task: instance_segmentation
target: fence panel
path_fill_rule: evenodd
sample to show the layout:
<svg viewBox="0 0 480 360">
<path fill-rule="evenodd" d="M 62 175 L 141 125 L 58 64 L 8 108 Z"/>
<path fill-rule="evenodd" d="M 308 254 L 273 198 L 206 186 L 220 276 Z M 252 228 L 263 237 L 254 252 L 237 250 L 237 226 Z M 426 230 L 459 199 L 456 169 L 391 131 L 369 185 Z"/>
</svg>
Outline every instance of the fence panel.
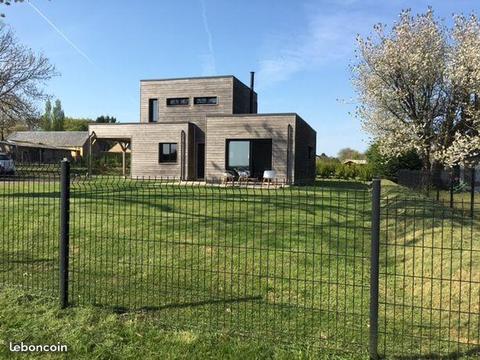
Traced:
<svg viewBox="0 0 480 360">
<path fill-rule="evenodd" d="M 359 184 L 326 182 L 322 186 L 302 187 L 250 184 L 239 186 L 142 179 L 135 180 L 102 176 L 88 178 L 72 175 L 70 191 L 69 303 L 74 304 L 92 304 L 111 307 L 118 311 L 141 311 L 150 313 L 166 327 L 227 333 L 326 348 L 331 350 L 367 353 L 369 336 L 370 255 L 372 216 L 372 196 L 367 187 Z M 456 356 L 478 352 L 480 347 L 480 213 L 469 201 L 455 201 L 452 206 L 397 185 L 382 188 L 380 211 L 378 351 L 380 355 L 412 357 Z M 0 284 L 16 285 L 59 295 L 59 238 L 60 234 L 59 167 L 20 166 L 16 174 L 0 176 Z"/>
<path fill-rule="evenodd" d="M 366 189 L 355 190 L 312 187 L 223 186 L 216 184 L 205 186 L 143 180 L 96 179 L 88 181 L 73 182 L 71 189 L 70 256 L 71 260 L 71 301 L 76 304 L 92 303 L 114 307 L 120 310 L 136 309 L 159 310 L 159 318 L 165 325 L 180 328 L 196 328 L 305 343 L 340 350 L 365 349 L 368 342 L 370 194 Z"/>
<path fill-rule="evenodd" d="M 480 218 L 477 211 L 472 218 L 470 203 L 456 202 L 453 207 L 412 192 L 391 194 L 386 193 L 382 201 L 382 232 L 380 248 L 380 331 L 379 351 L 382 355 L 429 358 L 441 355 L 448 355 L 455 358 L 465 354 L 479 352 L 480 344 L 479 332 L 480 321 Z"/>
<path fill-rule="evenodd" d="M 58 294 L 58 240 L 59 188 L 59 165 L 50 165 L 17 164 L 16 174 L 0 174 L 0 284 L 14 285 L 34 290 L 41 290 L 53 295 Z"/>
</svg>

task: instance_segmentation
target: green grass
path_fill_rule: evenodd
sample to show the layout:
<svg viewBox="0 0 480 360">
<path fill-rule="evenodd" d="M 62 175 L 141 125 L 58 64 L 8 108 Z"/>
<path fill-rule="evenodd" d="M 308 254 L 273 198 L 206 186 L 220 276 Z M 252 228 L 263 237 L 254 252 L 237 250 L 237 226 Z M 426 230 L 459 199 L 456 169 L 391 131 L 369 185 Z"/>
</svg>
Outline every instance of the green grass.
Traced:
<svg viewBox="0 0 480 360">
<path fill-rule="evenodd" d="M 267 341 L 259 341 L 220 334 L 207 334 L 196 331 L 167 331 L 152 318 L 141 313 L 132 313 L 120 315 L 97 307 L 86 306 L 69 308 L 65 310 L 59 310 L 57 302 L 50 297 L 34 295 L 25 291 L 11 288 L 0 288 L 0 359 L 13 359 L 9 349 L 9 343 L 17 344 L 21 342 L 25 344 L 65 344 L 68 348 L 68 353 L 50 355 L 45 353 L 29 354 L 28 358 L 55 359 L 61 358 L 72 359 L 205 359 L 331 359 L 359 358 L 355 356 L 336 356 L 314 348 L 296 348 L 292 346 L 283 346 Z"/>
<path fill-rule="evenodd" d="M 162 185 L 152 182 L 99 180 L 73 184 L 71 207 L 71 300 L 73 304 L 85 306 L 69 310 L 73 316 L 82 311 L 93 311 L 120 320 L 131 317 L 142 318 L 133 325 L 148 329 L 152 322 L 165 333 L 165 345 L 179 334 L 193 334 L 195 344 L 206 351 L 241 353 L 236 344 L 248 344 L 244 351 L 258 349 L 259 358 L 281 357 L 270 344 L 281 342 L 297 348 L 299 357 L 309 357 L 311 348 L 353 352 L 355 357 L 364 356 L 368 342 L 370 215 L 371 197 L 365 184 L 342 181 L 322 181 L 315 187 L 270 190 Z M 381 353 L 385 345 L 390 353 L 411 354 L 448 353 L 465 350 L 466 346 L 456 346 L 456 342 L 479 341 L 474 332 L 478 330 L 478 284 L 467 285 L 465 280 L 480 281 L 475 270 L 480 262 L 470 239 L 478 238 L 478 221 L 467 221 L 458 213 L 391 184 L 383 183 L 384 215 L 382 223 L 380 329 Z M 53 292 L 57 285 L 58 184 L 54 182 L 18 183 L 0 184 L 0 196 L 5 204 L 5 215 L 0 220 L 2 238 L 0 282 Z M 209 349 L 219 336 L 227 342 Z M 90 308 L 90 303 L 109 309 Z M 424 310 L 430 307 L 443 310 L 431 312 Z M 438 251 L 440 240 L 445 250 Z M 190 345 L 180 344 L 188 351 Z"/>
</svg>

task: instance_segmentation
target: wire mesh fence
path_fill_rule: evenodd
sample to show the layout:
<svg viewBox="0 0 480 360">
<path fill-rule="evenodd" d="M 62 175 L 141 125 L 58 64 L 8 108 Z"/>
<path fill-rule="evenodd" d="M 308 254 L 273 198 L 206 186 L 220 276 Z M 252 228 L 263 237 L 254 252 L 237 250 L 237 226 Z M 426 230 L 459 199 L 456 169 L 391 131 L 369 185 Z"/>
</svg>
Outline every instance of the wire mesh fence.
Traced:
<svg viewBox="0 0 480 360">
<path fill-rule="evenodd" d="M 368 242 L 370 197 L 367 190 L 350 190 L 336 191 L 311 187 L 283 188 L 216 185 L 203 186 L 144 180 L 103 180 L 72 183 L 70 244 L 71 250 L 71 301 L 80 304 L 92 302 L 117 308 L 161 310 L 161 322 L 179 328 L 199 327 L 225 332 L 321 344 L 327 348 L 340 349 L 364 342 L 368 331 Z"/>
<path fill-rule="evenodd" d="M 42 290 L 51 294 L 58 294 L 58 230 L 59 208 L 58 183 L 60 178 L 58 166 L 43 166 L 32 164 L 30 165 L 19 165 L 16 172 L 12 174 L 0 173 L 0 234 L 1 238 L 0 253 L 0 282 L 4 284 L 18 285 L 28 289 Z"/>
<path fill-rule="evenodd" d="M 458 207 L 463 203 L 465 209 L 469 207 L 471 216 L 477 211 L 477 207 L 480 202 L 479 194 L 480 188 L 480 179 L 479 170 L 475 168 L 464 168 L 456 167 L 451 169 L 432 171 L 403 169 L 398 171 L 397 180 L 398 184 L 409 188 L 423 195 L 451 208 Z"/>
<path fill-rule="evenodd" d="M 387 194 L 382 198 L 382 230 L 380 246 L 381 259 L 380 264 L 380 352 L 386 354 L 392 353 L 396 355 L 434 357 L 439 354 L 449 354 L 453 359 L 472 352 L 478 353 L 480 348 L 480 220 L 477 212 L 471 217 L 470 204 L 462 201 L 455 203 L 453 208 L 423 196 Z"/>
<path fill-rule="evenodd" d="M 74 305 L 93 304 L 112 308 L 116 311 L 139 311 L 150 314 L 166 327 L 226 333 L 325 348 L 338 351 L 367 352 L 371 332 L 370 315 L 372 216 L 372 191 L 364 184 L 327 181 L 314 186 L 290 187 L 283 184 L 215 183 L 204 184 L 163 179 L 128 179 L 107 176 L 87 177 L 72 170 L 70 183 L 69 260 L 68 302 Z M 383 187 L 379 204 L 380 226 L 379 296 L 378 351 L 380 355 L 413 357 L 479 352 L 480 308 L 480 219 L 477 212 L 471 217 L 469 204 L 461 203 L 451 207 L 402 187 Z M 59 277 L 58 254 L 60 191 L 58 169 L 37 167 L 29 172 L 26 167 L 12 176 L 0 176 L 1 234 L 1 283 L 58 292 Z"/>
</svg>

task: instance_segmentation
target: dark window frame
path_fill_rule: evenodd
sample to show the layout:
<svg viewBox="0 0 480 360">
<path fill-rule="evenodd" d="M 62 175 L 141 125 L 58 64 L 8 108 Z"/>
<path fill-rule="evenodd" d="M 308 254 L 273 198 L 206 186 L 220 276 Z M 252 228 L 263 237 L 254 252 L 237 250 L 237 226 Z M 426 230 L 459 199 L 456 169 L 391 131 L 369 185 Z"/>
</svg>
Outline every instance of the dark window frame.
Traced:
<svg viewBox="0 0 480 360">
<path fill-rule="evenodd" d="M 241 141 L 248 141 L 249 143 L 249 170 L 251 170 L 253 163 L 253 142 L 257 140 L 267 140 L 271 142 L 272 146 L 272 164 L 273 162 L 273 139 L 271 138 L 229 138 L 225 139 L 225 169 L 228 170 L 234 170 L 238 168 L 239 167 L 231 166 L 230 167 L 229 160 L 230 142 Z"/>
<path fill-rule="evenodd" d="M 213 106 L 218 105 L 218 97 L 216 96 L 203 96 L 199 97 L 194 97 L 193 105 L 202 105 Z M 207 101 L 204 103 L 198 103 L 197 101 L 201 100 L 199 99 L 204 99 Z M 210 104 L 209 99 L 215 99 L 215 103 L 211 103 Z"/>
<path fill-rule="evenodd" d="M 249 143 L 249 163 L 248 167 L 251 168 L 252 164 L 252 144 L 251 140 L 253 139 L 246 139 L 226 139 L 226 144 L 225 149 L 226 147 L 225 158 L 225 166 L 226 170 L 233 170 L 239 167 L 234 166 L 231 166 L 230 163 L 229 159 L 230 149 L 230 143 L 233 142 L 239 142 L 248 141 Z"/>
<path fill-rule="evenodd" d="M 158 162 L 161 163 L 167 163 L 173 164 L 178 162 L 178 143 L 164 142 L 163 143 L 159 143 L 159 149 Z M 168 154 L 164 154 L 163 149 L 164 145 L 168 145 L 169 149 Z M 175 147 L 174 152 L 172 152 L 172 145 Z"/>
<path fill-rule="evenodd" d="M 176 97 L 174 98 L 166 98 L 166 106 L 170 107 L 175 106 L 189 106 L 190 102 L 190 98 L 188 97 Z M 180 101 L 178 102 L 186 101 L 186 103 L 170 103 L 173 101 Z"/>
<path fill-rule="evenodd" d="M 149 98 L 148 101 L 148 121 L 151 122 L 158 122 L 159 116 L 158 98 Z M 153 104 L 155 101 L 156 103 L 156 112 L 153 105 Z"/>
</svg>

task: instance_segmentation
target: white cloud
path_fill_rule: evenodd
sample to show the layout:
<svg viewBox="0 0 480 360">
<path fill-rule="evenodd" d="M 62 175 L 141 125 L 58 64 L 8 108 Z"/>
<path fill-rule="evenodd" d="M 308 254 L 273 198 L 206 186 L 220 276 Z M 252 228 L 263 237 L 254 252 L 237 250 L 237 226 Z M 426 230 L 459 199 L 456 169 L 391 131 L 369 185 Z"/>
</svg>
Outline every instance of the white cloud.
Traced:
<svg viewBox="0 0 480 360">
<path fill-rule="evenodd" d="M 264 57 L 259 62 L 258 78 L 260 86 L 267 87 L 281 81 L 286 80 L 296 73 L 323 65 L 341 59 L 347 59 L 353 56 L 353 51 L 355 47 L 355 35 L 367 27 L 369 30 L 375 22 L 371 15 L 358 13 L 344 13 L 328 14 L 316 12 L 308 21 L 304 32 L 285 36 L 273 35 L 268 38 Z"/>
<path fill-rule="evenodd" d="M 208 53 L 200 56 L 202 61 L 202 75 L 212 75 L 216 74 L 216 70 L 215 55 L 213 45 L 213 38 L 210 29 L 206 9 L 205 0 L 200 0 L 201 7 L 202 11 L 202 19 L 205 32 L 207 36 L 208 44 Z"/>
</svg>

